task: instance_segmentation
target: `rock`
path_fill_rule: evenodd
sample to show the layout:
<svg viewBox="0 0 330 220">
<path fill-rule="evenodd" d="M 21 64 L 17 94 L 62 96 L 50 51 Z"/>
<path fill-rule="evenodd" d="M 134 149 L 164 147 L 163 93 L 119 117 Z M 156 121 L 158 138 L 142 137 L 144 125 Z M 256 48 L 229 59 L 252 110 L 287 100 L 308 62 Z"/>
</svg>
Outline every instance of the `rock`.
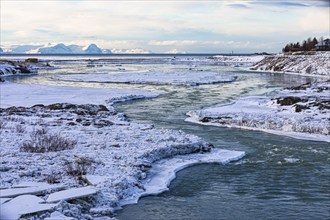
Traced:
<svg viewBox="0 0 330 220">
<path fill-rule="evenodd" d="M 36 58 L 29 58 L 25 60 L 25 62 L 34 63 L 38 63 L 38 59 Z"/>
<path fill-rule="evenodd" d="M 299 102 L 304 102 L 308 101 L 299 97 L 289 96 L 288 97 L 280 98 L 276 98 L 277 102 L 277 104 L 280 104 L 282 106 L 286 106 L 295 104 Z"/>
</svg>

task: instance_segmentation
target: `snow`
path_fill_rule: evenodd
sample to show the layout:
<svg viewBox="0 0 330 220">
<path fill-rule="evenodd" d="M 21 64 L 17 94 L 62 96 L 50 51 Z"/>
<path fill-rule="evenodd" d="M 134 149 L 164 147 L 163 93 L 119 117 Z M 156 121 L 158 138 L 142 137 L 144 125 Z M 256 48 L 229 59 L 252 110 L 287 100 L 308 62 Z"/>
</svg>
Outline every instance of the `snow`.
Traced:
<svg viewBox="0 0 330 220">
<path fill-rule="evenodd" d="M 68 217 L 57 211 L 56 211 L 52 213 L 51 213 L 50 217 L 43 219 L 46 220 L 74 220 L 74 218 Z"/>
<path fill-rule="evenodd" d="M 176 173 L 181 170 L 190 166 L 203 163 L 216 163 L 225 164 L 234 161 L 238 160 L 245 156 L 245 152 L 239 151 L 233 151 L 218 149 L 213 149 L 212 151 L 207 153 L 201 154 L 192 154 L 183 156 L 179 155 L 167 160 L 162 160 L 153 164 L 152 168 L 149 173 L 149 176 L 145 182 L 144 187 L 145 190 L 140 193 L 121 201 L 121 205 L 124 205 L 133 203 L 137 203 L 138 199 L 143 196 L 152 195 L 156 195 L 161 193 L 167 190 L 172 180 L 176 179 Z"/>
<path fill-rule="evenodd" d="M 13 198 L 0 198 L 0 204 L 2 204 L 12 199 Z M 0 207 L 0 209 L 1 209 L 1 208 Z"/>
<path fill-rule="evenodd" d="M 41 204 L 45 201 L 44 200 L 36 196 L 30 195 L 23 195 L 15 198 L 1 205 L 1 208 L 0 219 L 6 219 L 10 220 L 19 219 L 22 215 L 45 211 L 52 209 L 59 204 Z"/>
<path fill-rule="evenodd" d="M 32 194 L 41 194 L 47 191 L 51 190 L 55 190 L 63 188 L 63 185 L 41 185 L 43 186 L 38 186 L 30 187 L 5 189 L 0 190 L 0 198 L 10 197 L 14 197 L 19 195 Z"/>
<path fill-rule="evenodd" d="M 92 185 L 96 185 L 104 182 L 108 180 L 110 178 L 106 176 L 94 175 L 86 175 L 85 177 Z"/>
<path fill-rule="evenodd" d="M 266 71 L 286 73 L 291 73 L 310 76 L 310 75 L 323 76 L 328 76 L 329 78 L 330 72 L 330 52 L 318 52 L 314 55 L 281 55 L 269 56 L 254 65 L 250 70 L 262 71 Z"/>
<path fill-rule="evenodd" d="M 280 135 L 284 135 L 296 138 L 330 142 L 329 134 L 330 130 L 328 119 L 330 113 L 328 105 L 329 99 L 329 81 L 323 82 L 309 84 L 294 88 L 290 88 L 278 91 L 274 97 L 260 96 L 254 96 L 242 97 L 232 103 L 211 107 L 197 111 L 191 111 L 186 114 L 190 117 L 185 120 L 187 121 L 207 125 L 233 127 L 255 130 L 259 130 Z M 285 100 L 291 101 L 293 103 L 285 103 Z"/>
<path fill-rule="evenodd" d="M 228 76 L 214 72 L 198 72 L 192 71 L 188 73 L 164 72 L 159 72 L 149 71 L 147 72 L 132 72 L 128 73 L 106 74 L 78 74 L 62 75 L 56 76 L 57 79 L 64 80 L 79 82 L 83 81 L 86 82 L 97 82 L 120 83 L 145 84 L 153 84 L 162 85 L 166 84 L 177 85 L 190 85 L 211 84 L 215 83 L 232 82 L 237 78 L 233 76 Z"/>
<path fill-rule="evenodd" d="M 140 195 L 143 190 L 146 178 L 150 178 L 149 171 L 158 160 L 164 162 L 170 158 L 180 155 L 187 155 L 189 160 L 191 153 L 197 158 L 212 154 L 214 149 L 199 137 L 179 131 L 164 129 L 157 129 L 152 125 L 145 125 L 128 122 L 123 114 L 117 112 L 112 108 L 111 104 L 117 101 L 135 98 L 154 97 L 159 94 L 140 90 L 102 89 L 18 84 L 6 82 L 1 84 L 1 107 L 18 106 L 26 107 L 13 107 L 0 110 L 1 120 L 1 147 L 0 156 L 3 160 L 0 165 L 1 171 L 0 188 L 7 187 L 23 187 L 1 190 L 2 197 L 33 193 L 40 191 L 44 184 L 30 182 L 45 182 L 50 179 L 65 186 L 70 191 L 56 193 L 48 197 L 48 201 L 55 201 L 55 194 L 58 199 L 73 198 L 72 189 L 84 186 L 76 176 L 69 176 L 67 164 L 74 164 L 81 160 L 91 161 L 84 177 L 100 191 L 92 196 L 94 202 L 88 206 L 81 204 L 69 204 L 63 201 L 56 207 L 62 214 L 79 219 L 84 215 L 94 216 L 110 215 L 116 209 L 120 207 L 121 201 Z M 54 135 L 77 142 L 74 148 L 58 152 L 34 153 L 23 152 L 19 150 L 23 144 L 33 139 L 34 130 L 45 129 L 47 134 Z M 9 201 L 7 207 L 18 207 Z M 192 162 L 196 163 L 197 159 L 191 159 L 185 166 Z M 61 102 L 74 104 L 52 104 Z M 106 104 L 107 108 L 98 105 Z M 212 153 L 196 153 L 210 151 Z M 42 207 L 35 204 L 36 209 Z M 49 217 L 50 213 L 46 212 L 47 216 L 43 217 Z M 218 154 L 220 159 L 224 155 Z M 36 104 L 44 104 L 31 107 Z M 49 193 L 46 189 L 43 193 Z"/>
<path fill-rule="evenodd" d="M 90 44 L 90 45 L 83 49 L 84 53 L 91 54 L 102 54 L 102 49 L 101 49 L 95 44 Z"/>
<path fill-rule="evenodd" d="M 249 63 L 253 64 L 258 62 L 265 58 L 265 56 L 264 55 L 260 55 L 242 56 L 231 56 L 215 55 L 217 56 L 213 56 L 212 58 L 218 61 L 230 63 Z"/>
<path fill-rule="evenodd" d="M 70 54 L 72 53 L 71 49 L 62 43 L 56 45 L 55 46 L 45 47 L 44 47 L 37 49 L 37 53 L 44 54 Z"/>
<path fill-rule="evenodd" d="M 50 194 L 47 199 L 46 202 L 50 203 L 55 202 L 57 202 L 63 200 L 70 200 L 83 197 L 89 196 L 97 193 L 97 189 L 93 187 L 89 186 L 85 187 L 75 188 L 73 188 L 66 190 L 61 191 Z"/>
<path fill-rule="evenodd" d="M 55 103 L 62 103 L 69 102 L 73 104 L 110 104 L 116 102 L 132 99 L 145 98 L 152 98 L 158 96 L 158 93 L 148 91 L 140 90 L 114 89 L 85 88 L 79 87 L 50 86 L 42 85 L 15 84 L 9 82 L 1 83 L 0 91 L 1 90 L 0 98 L 1 100 L 0 107 L 4 108 L 12 106 L 22 106 L 26 107 L 38 104 L 42 104 L 47 105 Z"/>
</svg>

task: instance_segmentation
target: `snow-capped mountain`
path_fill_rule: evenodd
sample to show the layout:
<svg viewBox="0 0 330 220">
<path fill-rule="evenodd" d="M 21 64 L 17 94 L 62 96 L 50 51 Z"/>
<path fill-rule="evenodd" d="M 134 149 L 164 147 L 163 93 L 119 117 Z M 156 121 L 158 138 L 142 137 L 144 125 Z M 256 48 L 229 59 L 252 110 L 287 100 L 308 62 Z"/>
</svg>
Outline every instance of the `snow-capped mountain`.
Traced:
<svg viewBox="0 0 330 220">
<path fill-rule="evenodd" d="M 39 48 L 37 51 L 37 53 L 44 54 L 71 54 L 73 53 L 71 49 L 67 46 L 62 43 L 58 44 L 54 46 L 46 47 Z"/>
<path fill-rule="evenodd" d="M 73 45 L 66 46 L 72 51 L 72 53 L 76 54 L 80 54 L 84 53 L 83 48 L 82 46 L 76 45 L 73 44 Z"/>
<path fill-rule="evenodd" d="M 15 47 L 14 47 L 9 50 L 8 51 L 8 52 L 13 53 L 23 54 L 29 52 L 27 51 L 35 50 L 43 46 L 41 45 L 20 45 Z"/>
<path fill-rule="evenodd" d="M 84 48 L 84 52 L 87 54 L 102 54 L 102 50 L 95 44 L 91 44 L 86 48 Z"/>
<path fill-rule="evenodd" d="M 82 46 L 73 44 L 71 45 L 66 45 L 62 43 L 56 44 L 57 45 L 51 44 L 43 45 L 45 46 L 39 45 L 27 45 L 13 46 L 4 52 L 5 53 L 15 53 L 20 54 L 24 53 L 29 54 L 113 54 L 111 53 L 118 54 L 149 54 L 153 52 L 149 51 L 140 48 L 128 49 L 103 49 L 99 47 L 95 44 L 93 43 L 87 46 Z"/>
</svg>

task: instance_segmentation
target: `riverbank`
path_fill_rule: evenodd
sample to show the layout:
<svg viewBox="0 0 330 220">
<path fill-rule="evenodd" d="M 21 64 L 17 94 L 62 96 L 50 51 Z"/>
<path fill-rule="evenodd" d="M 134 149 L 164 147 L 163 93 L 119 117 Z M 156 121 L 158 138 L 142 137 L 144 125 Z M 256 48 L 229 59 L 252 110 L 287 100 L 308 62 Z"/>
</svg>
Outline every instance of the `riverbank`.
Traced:
<svg viewBox="0 0 330 220">
<path fill-rule="evenodd" d="M 330 128 L 328 121 L 328 117 L 330 113 L 329 98 L 329 81 L 324 82 L 310 83 L 300 86 L 292 87 L 277 91 L 275 95 L 269 96 L 250 96 L 241 98 L 225 105 L 216 106 L 197 111 L 191 111 L 186 114 L 190 117 L 185 120 L 206 125 L 233 127 L 255 130 L 259 130 L 282 135 L 311 140 L 329 141 Z"/>
<path fill-rule="evenodd" d="M 148 188 L 147 183 L 153 179 L 154 174 L 149 171 L 157 172 L 154 162 L 166 163 L 161 168 L 173 173 L 182 168 L 200 162 L 215 162 L 224 163 L 241 158 L 245 152 L 228 151 L 229 153 L 220 152 L 197 136 L 187 134 L 181 131 L 154 128 L 152 124 L 139 124 L 128 122 L 124 114 L 117 112 L 112 108 L 112 104 L 119 101 L 141 98 L 148 98 L 157 97 L 157 93 L 142 90 L 106 89 L 28 85 L 5 82 L 1 84 L 1 147 L 1 189 L 14 187 L 25 182 L 34 185 L 46 183 L 60 185 L 65 189 L 78 189 L 84 186 L 93 186 L 93 193 L 77 199 L 68 197 L 57 204 L 45 202 L 50 205 L 50 209 L 39 212 L 40 205 L 36 205 L 22 213 L 15 213 L 24 210 L 15 206 L 22 203 L 19 191 L 15 200 L 11 197 L 1 201 L 5 211 L 14 211 L 9 216 L 23 216 L 27 218 L 46 218 L 59 212 L 65 216 L 77 219 L 88 219 L 101 216 L 105 219 L 110 216 L 123 204 L 127 204 L 128 199 L 134 197 L 133 203 L 148 190 L 149 194 L 160 192 L 159 189 Z M 38 201 L 42 203 L 51 199 L 51 193 L 58 190 L 49 188 L 38 197 Z M 179 155 L 188 155 L 187 157 L 181 156 L 176 159 L 184 162 L 184 166 L 180 165 L 166 164 L 168 157 L 174 160 Z M 173 176 L 162 176 L 161 180 L 169 184 Z M 27 190 L 32 188 L 28 185 Z"/>
</svg>

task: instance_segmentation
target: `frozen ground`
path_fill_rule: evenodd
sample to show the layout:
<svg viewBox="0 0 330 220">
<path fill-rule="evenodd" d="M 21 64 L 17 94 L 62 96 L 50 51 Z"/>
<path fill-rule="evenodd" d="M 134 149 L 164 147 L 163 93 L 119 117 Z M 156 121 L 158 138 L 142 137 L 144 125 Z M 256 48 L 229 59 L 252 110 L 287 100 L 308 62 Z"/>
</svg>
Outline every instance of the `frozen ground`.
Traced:
<svg viewBox="0 0 330 220">
<path fill-rule="evenodd" d="M 330 96 L 329 98 L 330 85 L 329 81 L 310 84 L 307 84 L 278 91 L 276 95 L 272 97 L 260 96 L 253 96 L 240 98 L 232 103 L 225 105 L 212 107 L 197 111 L 191 111 L 186 114 L 191 117 L 185 120 L 198 123 L 206 125 L 222 126 L 243 128 L 255 130 L 260 130 L 273 133 L 306 139 L 326 141 L 330 142 L 330 128 L 329 124 L 330 106 Z"/>
<path fill-rule="evenodd" d="M 96 82 L 119 83 L 144 84 L 150 84 L 163 85 L 167 84 L 176 85 L 193 85 L 208 84 L 230 82 L 234 81 L 237 78 L 233 76 L 228 76 L 214 72 L 207 72 L 201 71 L 197 72 L 193 71 L 190 71 L 186 73 L 164 72 L 159 72 L 150 71 L 146 72 L 133 72 L 127 73 L 105 74 L 76 74 L 64 75 L 56 76 L 57 79 L 81 82 L 81 81 L 88 82 Z"/>
<path fill-rule="evenodd" d="M 213 162 L 226 163 L 244 156 L 244 152 L 214 150 L 211 145 L 196 136 L 187 134 L 181 131 L 162 129 L 155 129 L 152 125 L 131 123 L 127 121 L 124 114 L 116 112 L 111 106 L 112 102 L 134 98 L 155 97 L 157 93 L 135 90 L 124 90 L 59 87 L 36 85 L 24 85 L 5 82 L 1 84 L 1 118 L 0 123 L 1 141 L 0 188 L 17 187 L 31 187 L 24 190 L 30 192 L 25 196 L 18 196 L 14 201 L 9 193 L 7 198 L 1 198 L 2 210 L 17 218 L 22 215 L 28 219 L 60 218 L 72 217 L 76 219 L 89 219 L 102 216 L 111 216 L 115 209 L 128 202 L 135 202 L 139 196 L 159 192 L 160 188 L 148 187 L 150 181 L 160 181 L 159 187 L 164 189 L 173 177 L 173 173 L 184 167 L 201 162 Z M 88 185 L 94 185 L 88 192 L 80 189 L 71 189 Z M 45 191 L 45 182 L 59 184 Z M 64 187 L 70 190 L 49 194 L 60 187 Z M 30 196 L 35 205 L 25 203 L 26 196 Z M 49 209 L 50 210 L 27 215 L 25 213 Z M 76 198 L 71 194 L 79 191 L 77 197 L 88 196 L 85 198 Z M 65 200 L 55 204 L 46 201 L 56 201 L 60 198 Z M 25 182 L 41 182 L 37 185 Z M 38 196 L 32 196 L 33 192 L 38 192 Z M 47 152 L 46 147 L 54 151 Z M 156 173 L 162 173 L 161 179 Z M 169 157 L 173 161 L 167 163 Z M 64 145 L 65 149 L 57 148 Z M 32 152 L 38 149 L 40 153 Z M 21 193 L 23 188 L 17 188 Z"/>
<path fill-rule="evenodd" d="M 264 71 L 268 71 L 288 73 L 292 73 L 304 75 L 311 75 L 328 76 L 329 78 L 330 72 L 330 52 L 319 52 L 314 55 L 282 55 L 268 56 L 250 68 L 251 70 Z"/>
</svg>

